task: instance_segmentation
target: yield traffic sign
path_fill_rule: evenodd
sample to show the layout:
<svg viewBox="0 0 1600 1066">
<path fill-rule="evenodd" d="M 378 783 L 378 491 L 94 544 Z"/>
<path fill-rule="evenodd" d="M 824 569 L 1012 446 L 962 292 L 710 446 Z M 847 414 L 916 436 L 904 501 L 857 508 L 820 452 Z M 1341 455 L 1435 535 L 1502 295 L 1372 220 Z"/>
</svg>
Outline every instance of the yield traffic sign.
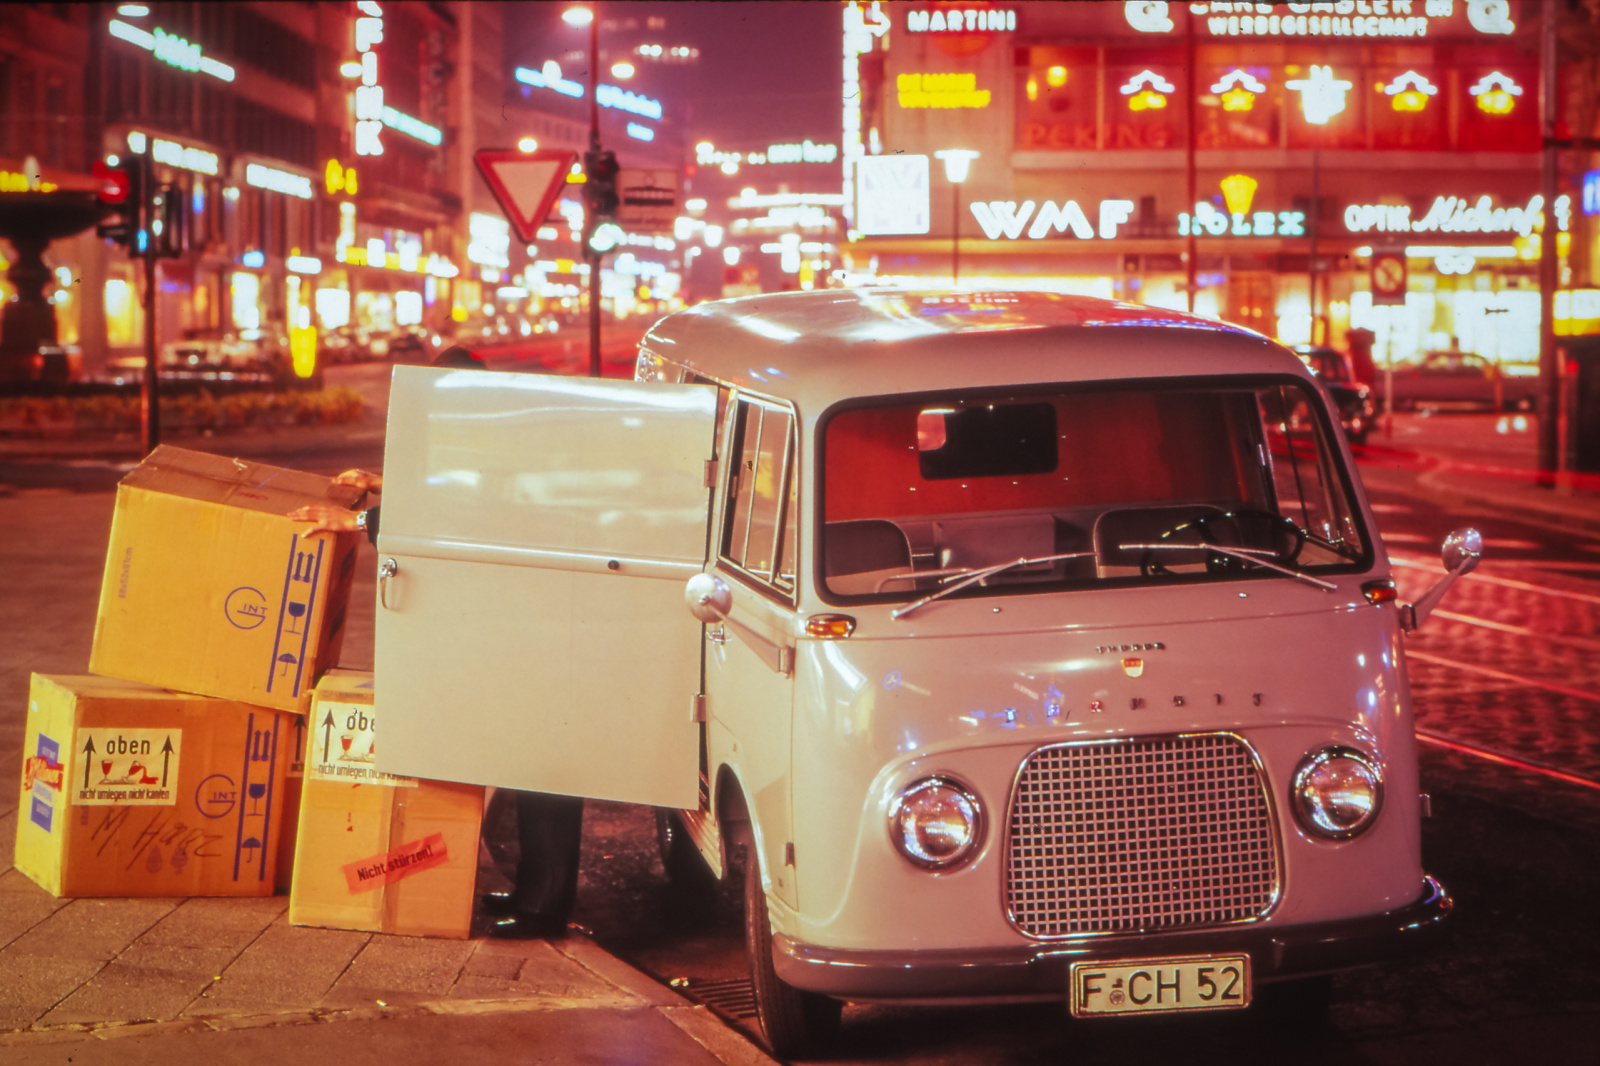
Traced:
<svg viewBox="0 0 1600 1066">
<path fill-rule="evenodd" d="M 577 157 L 573 151 L 541 148 L 531 152 L 516 150 L 488 149 L 475 152 L 474 161 L 522 243 L 532 243 L 560 192 Z"/>
</svg>

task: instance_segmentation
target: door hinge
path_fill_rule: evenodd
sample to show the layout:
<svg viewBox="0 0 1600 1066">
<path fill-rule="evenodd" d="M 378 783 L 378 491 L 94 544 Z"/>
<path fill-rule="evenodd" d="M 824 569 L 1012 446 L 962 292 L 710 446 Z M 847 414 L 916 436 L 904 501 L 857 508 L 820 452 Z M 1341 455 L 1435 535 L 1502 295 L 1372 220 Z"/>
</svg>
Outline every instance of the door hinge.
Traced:
<svg viewBox="0 0 1600 1066">
<path fill-rule="evenodd" d="M 702 693 L 692 695 L 691 706 L 691 722 L 700 723 L 706 721 L 706 696 Z"/>
<path fill-rule="evenodd" d="M 704 461 L 703 476 L 703 487 L 709 489 L 715 488 L 717 476 L 718 464 L 717 459 L 708 459 Z"/>
</svg>

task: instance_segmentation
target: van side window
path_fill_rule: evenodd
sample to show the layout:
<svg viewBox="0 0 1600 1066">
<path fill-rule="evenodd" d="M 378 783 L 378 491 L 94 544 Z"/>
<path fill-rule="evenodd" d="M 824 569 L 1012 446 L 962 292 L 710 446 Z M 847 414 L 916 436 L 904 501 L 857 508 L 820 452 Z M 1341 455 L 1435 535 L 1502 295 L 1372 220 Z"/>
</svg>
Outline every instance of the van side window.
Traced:
<svg viewBox="0 0 1600 1066">
<path fill-rule="evenodd" d="M 729 476 L 720 557 L 760 581 L 788 591 L 794 587 L 794 551 L 784 542 L 783 529 L 793 510 L 793 417 L 787 409 L 760 401 L 739 398 L 735 415 L 734 434 L 728 457 L 738 463 Z"/>
</svg>

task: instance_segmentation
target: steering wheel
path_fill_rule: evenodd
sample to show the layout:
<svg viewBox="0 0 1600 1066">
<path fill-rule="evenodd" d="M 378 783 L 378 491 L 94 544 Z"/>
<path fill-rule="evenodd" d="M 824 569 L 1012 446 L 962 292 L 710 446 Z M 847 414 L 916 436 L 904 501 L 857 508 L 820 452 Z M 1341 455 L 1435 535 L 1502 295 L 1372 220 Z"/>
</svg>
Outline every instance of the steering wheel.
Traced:
<svg viewBox="0 0 1600 1066">
<path fill-rule="evenodd" d="M 1292 564 L 1298 557 L 1306 541 L 1306 533 L 1288 518 L 1274 513 L 1249 509 L 1210 514 L 1181 523 L 1161 535 L 1161 541 L 1177 538 L 1191 529 L 1198 533 L 1199 543 L 1194 546 L 1214 545 L 1227 548 L 1269 550 L 1280 564 Z M 1243 572 L 1252 565 L 1247 559 L 1215 552 L 1206 552 L 1205 564 L 1206 572 L 1222 574 Z M 1140 558 L 1141 576 L 1171 575 L 1171 570 L 1159 560 L 1155 551 L 1147 549 Z"/>
</svg>

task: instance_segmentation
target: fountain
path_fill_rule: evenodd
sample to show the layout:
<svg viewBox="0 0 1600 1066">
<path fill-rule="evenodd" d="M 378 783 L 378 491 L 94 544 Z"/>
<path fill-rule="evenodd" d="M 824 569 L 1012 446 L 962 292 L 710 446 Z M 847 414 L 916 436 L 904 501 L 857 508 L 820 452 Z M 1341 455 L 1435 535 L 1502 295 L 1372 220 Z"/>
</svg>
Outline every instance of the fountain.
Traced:
<svg viewBox="0 0 1600 1066">
<path fill-rule="evenodd" d="M 72 236 L 98 224 L 111 210 L 92 192 L 60 190 L 0 193 L 0 237 L 10 241 L 16 256 L 6 276 L 15 287 L 17 296 L 0 311 L 0 382 L 67 376 L 65 359 L 47 364 L 37 358 L 41 348 L 56 345 L 57 326 L 53 307 L 43 294 L 52 277 L 42 257 L 50 242 Z"/>
</svg>

